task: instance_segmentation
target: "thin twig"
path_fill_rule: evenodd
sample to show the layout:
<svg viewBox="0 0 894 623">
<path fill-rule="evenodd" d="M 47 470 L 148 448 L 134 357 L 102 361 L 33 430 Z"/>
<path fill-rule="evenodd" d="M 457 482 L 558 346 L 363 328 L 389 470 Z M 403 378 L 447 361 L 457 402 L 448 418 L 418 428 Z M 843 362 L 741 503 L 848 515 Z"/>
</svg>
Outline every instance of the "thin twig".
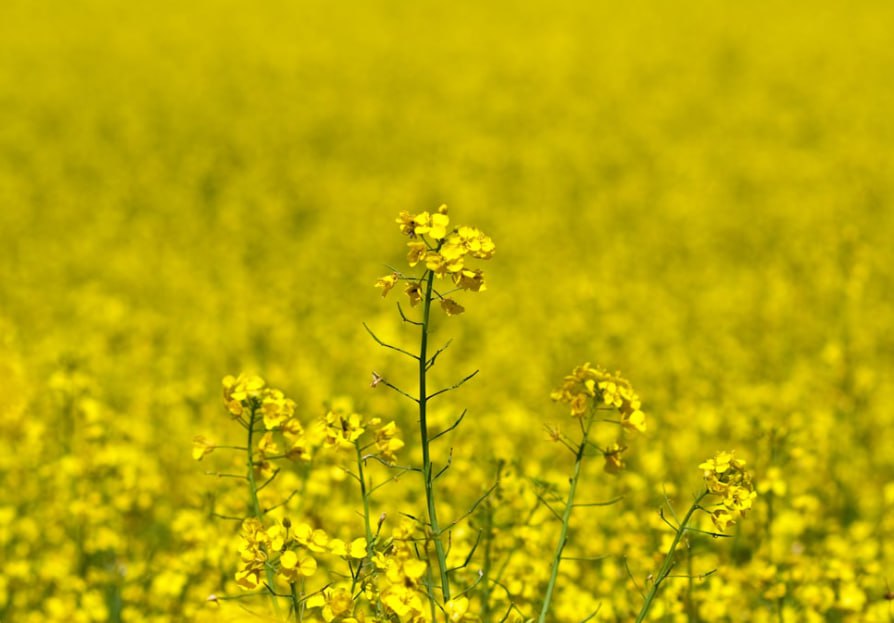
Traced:
<svg viewBox="0 0 894 623">
<path fill-rule="evenodd" d="M 430 369 L 434 366 L 439 355 L 445 351 L 449 347 L 452 342 L 452 338 L 446 342 L 444 346 L 440 348 L 427 360 L 426 365 L 426 370 Z"/>
<path fill-rule="evenodd" d="M 437 391 L 432 394 L 427 396 L 425 400 L 430 400 L 439 395 L 449 391 L 455 390 L 457 389 L 470 380 L 478 374 L 479 370 L 475 370 L 474 372 L 465 377 L 461 380 L 455 384 L 451 386 Z"/>
<path fill-rule="evenodd" d="M 465 408 L 462 413 L 454 423 L 447 428 L 443 430 L 431 437 L 429 441 L 430 443 L 434 441 L 440 437 L 453 430 L 461 423 L 467 412 Z"/>
<path fill-rule="evenodd" d="M 370 329 L 366 322 L 362 323 L 364 327 L 374 340 L 380 345 L 384 347 L 389 349 L 394 350 L 411 358 L 418 360 L 418 356 L 403 349 L 387 343 L 383 341 Z"/>
</svg>

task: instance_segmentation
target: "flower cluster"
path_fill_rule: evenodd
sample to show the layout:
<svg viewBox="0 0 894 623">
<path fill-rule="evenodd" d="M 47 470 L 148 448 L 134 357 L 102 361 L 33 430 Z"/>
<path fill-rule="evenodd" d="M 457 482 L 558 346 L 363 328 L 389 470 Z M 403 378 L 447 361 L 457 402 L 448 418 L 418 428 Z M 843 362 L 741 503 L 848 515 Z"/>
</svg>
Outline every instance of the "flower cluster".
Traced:
<svg viewBox="0 0 894 623">
<path fill-rule="evenodd" d="M 378 457 L 385 463 L 393 464 L 396 460 L 396 452 L 403 448 L 405 444 L 400 435 L 400 431 L 394 421 L 385 422 L 377 417 L 366 419 L 361 415 L 354 412 L 349 401 L 335 401 L 326 412 L 321 421 L 323 432 L 323 443 L 325 447 L 344 450 L 354 448 L 358 445 L 363 450 L 374 446 Z M 361 438 L 369 429 L 375 437 L 371 443 Z"/>
<path fill-rule="evenodd" d="M 476 228 L 467 226 L 450 227 L 447 205 L 441 205 L 433 215 L 427 211 L 417 214 L 402 211 L 396 221 L 402 233 L 409 237 L 407 261 L 411 268 L 424 263 L 426 271 L 421 278 L 407 277 L 398 272 L 380 278 L 375 285 L 381 288 L 383 297 L 402 279 L 408 281 L 405 292 L 412 306 L 418 304 L 424 297 L 423 282 L 426 275 L 430 273 L 439 278 L 450 277 L 456 289 L 477 292 L 486 290 L 483 270 L 467 266 L 466 262 L 469 257 L 486 260 L 494 255 L 495 246 L 491 238 Z M 436 292 L 444 312 L 448 315 L 458 315 L 465 309 L 452 298 Z"/>
<path fill-rule="evenodd" d="M 257 376 L 240 374 L 237 378 L 229 374 L 222 380 L 224 401 L 228 410 L 234 418 L 242 420 L 244 424 L 253 426 L 256 418 L 260 419 L 266 432 L 258 441 L 258 450 L 262 458 L 283 455 L 292 460 L 310 462 L 312 455 L 311 444 L 302 425 L 296 416 L 296 406 L 294 401 L 286 397 L 281 390 L 269 387 L 263 379 Z M 197 436 L 194 441 L 193 457 L 200 460 L 214 449 L 214 444 L 202 436 Z M 281 433 L 284 443 L 284 448 L 281 453 L 279 446 L 274 441 L 273 432 Z"/>
<path fill-rule="evenodd" d="M 243 520 L 240 538 L 240 563 L 235 575 L 237 585 L 246 590 L 253 590 L 262 584 L 268 563 L 276 562 L 277 573 L 289 582 L 294 583 L 301 577 L 308 577 L 314 575 L 317 569 L 317 560 L 311 555 L 312 551 L 322 552 L 329 538 L 324 533 L 316 534 L 307 527 L 305 539 L 299 539 L 296 532 L 289 532 L 290 524 L 288 520 L 266 529 L 256 517 Z"/>
<path fill-rule="evenodd" d="M 373 560 L 377 568 L 384 572 L 379 594 L 382 604 L 402 621 L 410 621 L 421 620 L 425 613 L 428 605 L 425 600 L 424 577 L 428 567 L 427 563 L 418 557 L 414 548 L 414 538 L 415 524 L 411 521 L 405 520 L 393 530 L 390 550 L 387 555 L 379 553 Z"/>
<path fill-rule="evenodd" d="M 739 517 L 743 516 L 752 506 L 753 501 L 757 495 L 753 485 L 751 475 L 745 469 L 745 460 L 736 459 L 733 452 L 719 452 L 712 458 L 699 465 L 699 469 L 704 470 L 704 478 L 707 489 L 710 493 L 721 498 L 720 506 L 710 513 L 713 522 L 718 531 L 723 531 Z"/>
<path fill-rule="evenodd" d="M 620 376 L 620 373 L 610 373 L 598 367 L 594 368 L 586 363 L 575 368 L 570 375 L 566 376 L 561 387 L 551 394 L 553 400 L 569 404 L 571 408 L 571 416 L 579 418 L 584 417 L 590 408 L 608 407 L 617 410 L 621 416 L 620 424 L 631 431 L 646 432 L 645 416 L 641 408 L 641 402 L 629 381 Z"/>
</svg>

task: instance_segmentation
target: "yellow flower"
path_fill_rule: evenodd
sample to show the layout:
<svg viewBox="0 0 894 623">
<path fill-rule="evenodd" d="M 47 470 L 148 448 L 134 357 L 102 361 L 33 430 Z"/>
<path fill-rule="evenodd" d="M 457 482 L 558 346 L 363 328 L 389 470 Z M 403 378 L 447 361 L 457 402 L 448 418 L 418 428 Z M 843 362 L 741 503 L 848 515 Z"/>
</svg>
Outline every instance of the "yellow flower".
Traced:
<svg viewBox="0 0 894 623">
<path fill-rule="evenodd" d="M 353 447 L 354 443 L 365 431 L 362 418 L 359 414 L 353 413 L 346 415 L 340 411 L 335 410 L 331 410 L 324 416 L 325 430 L 325 436 L 324 443 L 327 448 L 336 448 L 349 449 Z"/>
<path fill-rule="evenodd" d="M 417 225 L 416 216 L 402 210 L 396 220 L 400 228 L 401 232 L 412 238 L 416 237 L 416 227 Z"/>
<path fill-rule="evenodd" d="M 274 441 L 273 433 L 268 431 L 268 432 L 264 434 L 258 442 L 258 446 L 257 447 L 259 456 L 262 460 L 268 457 L 277 455 L 279 454 L 279 450 L 275 440 Z"/>
<path fill-rule="evenodd" d="M 392 421 L 376 430 L 376 438 L 375 442 L 380 455 L 382 459 L 390 463 L 394 463 L 397 459 L 395 453 L 405 446 L 404 442 L 398 437 L 399 431 L 396 426 L 396 424 Z"/>
<path fill-rule="evenodd" d="M 238 378 L 228 374 L 222 381 L 225 406 L 236 419 L 243 414 L 244 408 L 249 406 L 250 401 L 259 399 L 265 384 L 264 380 L 256 376 L 245 376 L 240 374 Z"/>
<path fill-rule="evenodd" d="M 329 623 L 336 618 L 351 612 L 353 608 L 353 600 L 350 592 L 342 587 L 334 590 L 328 588 L 322 592 L 315 595 L 306 601 L 307 608 L 322 608 L 322 615 L 324 620 Z M 342 621 L 347 621 L 351 619 L 342 619 Z"/>
<path fill-rule="evenodd" d="M 460 288 L 476 292 L 480 292 L 486 290 L 483 272 L 479 269 L 473 269 L 463 268 L 453 274 L 454 283 Z"/>
<path fill-rule="evenodd" d="M 493 255 L 495 250 L 495 246 L 493 242 L 489 237 L 479 230 L 475 228 L 466 226 L 460 226 L 457 231 L 457 236 L 462 245 L 475 257 L 481 259 L 490 259 Z"/>
<path fill-rule="evenodd" d="M 320 553 L 327 551 L 330 540 L 326 532 L 320 529 L 312 529 L 310 525 L 303 523 L 293 527 L 293 535 L 296 541 L 313 552 Z"/>
<path fill-rule="evenodd" d="M 600 368 L 592 368 L 588 362 L 573 369 L 570 375 L 566 376 L 561 387 L 550 394 L 554 400 L 567 403 L 571 408 L 571 415 L 575 417 L 583 417 L 589 409 L 605 406 L 617 409 L 621 416 L 620 424 L 631 431 L 645 432 L 646 428 L 645 416 L 641 409 L 641 401 L 629 382 L 617 373 L 612 374 Z"/>
<path fill-rule="evenodd" d="M 420 241 L 410 241 L 407 245 L 409 249 L 407 256 L 407 260 L 410 266 L 414 266 L 425 259 L 428 249 L 425 243 Z"/>
<path fill-rule="evenodd" d="M 357 538 L 350 543 L 349 556 L 356 559 L 362 559 L 367 556 L 368 548 L 367 542 L 365 538 Z"/>
<path fill-rule="evenodd" d="M 281 555 L 280 560 L 279 573 L 290 582 L 295 582 L 301 577 L 308 577 L 314 575 L 317 569 L 317 565 L 316 560 L 304 551 L 288 550 Z"/>
<path fill-rule="evenodd" d="M 722 531 L 737 518 L 750 509 L 757 494 L 753 486 L 751 476 L 745 469 L 745 461 L 736 458 L 733 452 L 718 452 L 715 456 L 699 465 L 703 471 L 706 487 L 709 492 L 721 498 L 720 509 L 711 513 L 712 519 L 718 530 Z"/>
<path fill-rule="evenodd" d="M 194 436 L 192 456 L 196 460 L 201 460 L 215 449 L 215 445 L 207 440 L 204 436 L 200 435 Z"/>
<path fill-rule="evenodd" d="M 447 615 L 448 619 L 451 623 L 459 623 L 465 619 L 469 609 L 469 599 L 465 597 L 460 597 L 456 598 L 453 598 L 444 605 L 444 610 Z"/>
<path fill-rule="evenodd" d="M 275 389 L 271 389 L 267 391 L 262 400 L 261 409 L 266 430 L 274 429 L 279 426 L 294 415 L 296 405 L 291 399 L 285 398 L 282 391 Z"/>
<path fill-rule="evenodd" d="M 642 433 L 646 431 L 647 427 L 644 413 L 638 409 L 628 414 L 622 414 L 622 425 L 627 429 Z"/>
<path fill-rule="evenodd" d="M 397 273 L 392 273 L 391 275 L 387 275 L 381 278 L 376 282 L 375 287 L 379 287 L 382 288 L 382 295 L 384 298 L 387 294 L 394 286 L 397 282 L 399 277 Z"/>
<path fill-rule="evenodd" d="M 438 213 L 432 216 L 430 228 L 428 232 L 429 237 L 435 240 L 442 240 L 447 234 L 447 228 L 449 224 L 449 217 L 445 214 Z"/>
<path fill-rule="evenodd" d="M 422 299 L 422 294 L 420 285 L 416 282 L 411 282 L 406 286 L 405 292 L 410 300 L 411 306 L 416 306 Z"/>
<path fill-rule="evenodd" d="M 440 303 L 443 310 L 448 316 L 453 316 L 458 315 L 464 312 L 465 308 L 457 303 L 453 299 L 449 298 L 443 298 Z"/>
<path fill-rule="evenodd" d="M 603 450 L 605 461 L 604 469 L 606 472 L 614 474 L 622 471 L 625 465 L 621 455 L 627 448 L 616 442 L 615 441 Z"/>
</svg>

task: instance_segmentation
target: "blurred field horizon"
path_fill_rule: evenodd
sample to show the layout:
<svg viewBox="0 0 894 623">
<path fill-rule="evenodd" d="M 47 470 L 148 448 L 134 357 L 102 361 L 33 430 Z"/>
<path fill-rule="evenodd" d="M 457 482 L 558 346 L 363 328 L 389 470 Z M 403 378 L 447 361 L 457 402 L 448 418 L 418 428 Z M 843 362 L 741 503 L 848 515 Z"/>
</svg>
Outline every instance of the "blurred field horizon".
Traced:
<svg viewBox="0 0 894 623">
<path fill-rule="evenodd" d="M 414 413 L 369 382 L 373 371 L 408 383 L 414 372 L 369 339 L 362 322 L 395 341 L 408 340 L 393 304 L 372 285 L 406 257 L 395 217 L 448 205 L 453 221 L 477 225 L 497 243 L 486 292 L 469 299 L 465 315 L 437 320 L 436 341 L 455 340 L 433 379 L 440 385 L 479 368 L 481 373 L 432 417 L 440 424 L 464 407 L 470 412 L 455 442 L 456 463 L 501 456 L 529 477 L 566 484 L 568 471 L 543 428 L 569 417 L 548 398 L 570 368 L 586 360 L 624 373 L 643 398 L 649 432 L 631 446 L 626 472 L 614 478 L 593 470 L 592 499 L 625 494 L 623 505 L 599 512 L 590 545 L 616 562 L 571 568 L 555 621 L 580 621 L 601 602 L 596 621 L 630 621 L 641 598 L 619 559 L 642 581 L 662 543 L 657 512 L 668 490 L 686 501 L 699 476 L 696 465 L 719 450 L 736 449 L 765 488 L 733 544 L 716 543 L 704 562 L 721 570 L 698 588 L 697 614 L 668 597 L 651 621 L 758 621 L 890 621 L 887 580 L 894 582 L 894 413 L 894 314 L 891 307 L 894 224 L 893 4 L 652 2 L 410 3 L 240 2 L 2 2 L 0 17 L 0 375 L 10 383 L 0 414 L 0 621 L 216 621 L 204 599 L 231 590 L 237 551 L 209 545 L 232 527 L 206 525 L 208 491 L 217 485 L 190 456 L 194 434 L 233 435 L 219 397 L 222 377 L 244 371 L 259 374 L 294 399 L 303 418 L 318 418 L 327 400 L 348 395 L 361 412 L 398 420 L 413 453 Z M 519 603 L 536 602 L 542 573 L 533 555 Z M 476 493 L 444 484 L 458 507 Z M 479 468 L 468 468 L 467 481 L 479 485 Z"/>
</svg>

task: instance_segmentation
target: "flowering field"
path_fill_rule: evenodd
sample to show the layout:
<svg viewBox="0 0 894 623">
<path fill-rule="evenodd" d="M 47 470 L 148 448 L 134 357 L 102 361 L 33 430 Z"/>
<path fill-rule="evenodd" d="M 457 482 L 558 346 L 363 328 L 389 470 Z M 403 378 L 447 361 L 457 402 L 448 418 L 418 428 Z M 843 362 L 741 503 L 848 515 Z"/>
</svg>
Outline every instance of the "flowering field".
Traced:
<svg viewBox="0 0 894 623">
<path fill-rule="evenodd" d="M 891 2 L 682 3 L 496 2 L 172 2 L 3 0 L 0 14 L 0 379 L 0 622 L 304 621 L 317 623 L 733 621 L 894 622 L 894 279 L 894 55 Z"/>
</svg>

